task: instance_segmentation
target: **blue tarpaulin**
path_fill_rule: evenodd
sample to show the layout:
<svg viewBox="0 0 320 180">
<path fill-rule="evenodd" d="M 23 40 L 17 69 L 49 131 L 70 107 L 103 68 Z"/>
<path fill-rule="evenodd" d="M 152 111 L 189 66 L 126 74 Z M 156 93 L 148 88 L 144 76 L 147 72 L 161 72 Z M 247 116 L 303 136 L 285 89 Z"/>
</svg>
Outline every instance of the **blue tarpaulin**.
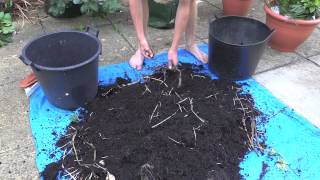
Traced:
<svg viewBox="0 0 320 180">
<path fill-rule="evenodd" d="M 257 127 L 259 131 L 266 131 L 264 141 L 267 146 L 264 155 L 259 155 L 253 151 L 249 151 L 240 165 L 241 170 L 240 173 L 244 178 L 249 180 L 266 179 L 284 179 L 288 180 L 295 179 L 302 179 L 313 180 L 320 179 L 320 130 L 311 124 L 306 120 L 273 96 L 268 90 L 263 87 L 253 79 L 236 82 L 243 84 L 243 93 L 250 93 L 254 100 L 256 108 L 263 113 L 257 119 Z M 33 93 L 30 97 L 30 123 L 36 148 L 36 165 L 41 173 L 49 163 L 58 161 L 63 156 L 63 151 L 55 145 L 59 138 L 65 134 L 66 128 L 70 123 L 72 118 L 77 111 L 72 112 L 59 109 L 50 104 L 46 98 L 40 86 Z M 167 54 L 165 53 L 156 56 L 154 60 L 146 60 L 143 70 L 139 71 L 134 70 L 126 63 L 117 64 L 101 67 L 99 69 L 99 80 L 101 85 L 106 85 L 113 84 L 118 77 L 129 78 L 133 81 L 137 81 L 144 75 L 151 75 L 157 67 L 167 64 Z M 179 62 L 197 65 L 202 64 L 197 59 L 185 50 L 179 50 Z M 207 65 L 204 65 L 203 73 L 210 75 L 212 79 L 216 79 L 215 74 L 210 73 Z M 207 53 L 208 49 L 207 45 L 201 45 L 200 48 Z"/>
</svg>

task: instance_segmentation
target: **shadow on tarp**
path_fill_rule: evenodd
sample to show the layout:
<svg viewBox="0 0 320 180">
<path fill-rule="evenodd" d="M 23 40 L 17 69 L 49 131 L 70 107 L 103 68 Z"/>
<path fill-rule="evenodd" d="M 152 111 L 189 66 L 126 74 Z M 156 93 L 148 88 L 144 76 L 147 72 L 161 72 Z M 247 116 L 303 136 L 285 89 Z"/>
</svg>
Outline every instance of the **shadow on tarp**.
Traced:
<svg viewBox="0 0 320 180">
<path fill-rule="evenodd" d="M 248 152 L 244 160 L 240 165 L 241 173 L 245 179 L 251 180 L 262 179 L 311 179 L 320 179 L 320 129 L 316 128 L 277 99 L 267 90 L 259 84 L 253 79 L 237 82 L 243 85 L 243 93 L 250 93 L 255 101 L 255 107 L 264 113 L 257 119 L 258 130 L 265 133 L 264 140 L 267 146 L 264 155 L 258 155 L 254 151 Z M 41 88 L 38 88 L 30 97 L 30 124 L 36 147 L 36 165 L 41 173 L 49 163 L 58 161 L 63 155 L 63 151 L 55 145 L 59 138 L 65 134 L 67 126 L 71 123 L 72 116 L 79 111 L 72 112 L 59 109 L 50 104 L 47 100 Z M 131 68 L 127 63 L 115 64 L 99 68 L 99 80 L 101 85 L 106 85 L 113 84 L 118 77 L 129 78 L 133 81 L 139 81 L 143 75 L 150 75 L 156 69 L 167 64 L 167 53 L 157 55 L 154 60 L 146 60 L 145 65 L 142 71 L 137 71 Z M 179 50 L 179 62 L 200 65 L 202 64 L 197 59 L 185 50 Z M 203 73 L 210 75 L 213 79 L 217 79 L 215 75 L 209 72 L 207 65 L 204 65 Z M 207 53 L 208 49 L 207 45 L 200 45 L 200 48 Z"/>
</svg>

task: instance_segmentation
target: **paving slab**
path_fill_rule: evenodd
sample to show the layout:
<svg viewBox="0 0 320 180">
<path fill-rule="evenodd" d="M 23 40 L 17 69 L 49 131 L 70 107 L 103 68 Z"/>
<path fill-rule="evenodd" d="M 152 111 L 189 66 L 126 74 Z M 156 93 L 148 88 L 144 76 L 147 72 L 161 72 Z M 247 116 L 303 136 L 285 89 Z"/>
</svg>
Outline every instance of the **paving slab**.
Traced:
<svg viewBox="0 0 320 180">
<path fill-rule="evenodd" d="M 152 47 L 155 52 L 159 52 L 159 51 L 164 49 L 170 47 L 173 34 L 173 30 L 171 29 L 165 30 L 161 30 L 150 27 L 148 27 L 147 36 L 148 39 L 151 47 Z M 120 34 L 130 43 L 134 50 L 138 48 L 137 41 L 135 31 L 132 21 L 130 21 L 119 23 L 115 22 L 111 19 L 116 30 Z"/>
<path fill-rule="evenodd" d="M 253 4 L 252 5 L 248 14 L 248 17 L 250 17 L 258 20 L 264 23 L 265 23 L 266 19 L 266 14 L 264 10 L 264 0 L 254 0 Z"/>
<path fill-rule="evenodd" d="M 88 26 L 93 27 L 98 27 L 110 24 L 110 22 L 106 20 L 108 19 L 106 18 L 98 17 L 94 17 L 82 15 L 82 16 L 77 17 L 73 18 L 54 18 L 50 16 L 48 16 L 45 18 L 41 20 L 45 32 L 52 32 L 61 30 L 80 29 L 80 28 Z"/>
<path fill-rule="evenodd" d="M 312 63 L 307 61 L 299 61 L 299 62 L 280 68 L 274 70 L 259 74 L 254 76 L 254 79 L 260 83 L 269 90 L 270 90 L 273 95 L 282 101 L 290 107 L 310 121 L 310 122 L 320 128 L 320 113 L 319 109 L 320 105 L 320 76 L 317 75 L 320 73 L 320 67 L 319 67 Z"/>
<path fill-rule="evenodd" d="M 303 61 L 304 59 L 298 55 L 294 53 L 282 53 L 275 50 L 274 50 L 268 46 L 265 50 L 263 55 L 262 58 L 261 58 L 256 71 L 256 74 L 262 73 L 267 71 L 285 66 L 291 64 L 295 63 L 299 61 Z"/>
<path fill-rule="evenodd" d="M 171 45 L 174 32 L 173 29 L 170 29 L 162 30 L 149 27 L 148 30 L 148 38 L 150 45 L 153 49 L 156 54 L 165 50 L 168 50 Z M 138 47 L 134 28 L 133 24 L 129 22 L 128 21 L 125 25 L 124 23 L 118 24 L 114 24 L 114 25 L 119 33 L 123 36 L 124 36 L 126 40 L 130 43 L 134 50 Z M 183 36 L 179 47 L 184 47 L 185 41 Z M 196 41 L 200 43 L 200 40 Z"/>
<path fill-rule="evenodd" d="M 216 7 L 220 9 L 223 9 L 222 0 L 203 0 L 201 1 L 207 2 Z"/>
<path fill-rule="evenodd" d="M 35 162 L 34 164 L 35 154 L 34 147 L 33 143 L 32 145 L 21 147 L 19 147 L 19 151 L 16 150 L 10 151 L 0 155 L 1 157 L 0 159 L 2 163 L 1 162 L 0 169 L 0 179 L 13 180 L 38 180 L 39 178 L 39 174 L 37 170 L 36 171 Z M 23 141 L 18 142 L 23 144 Z M 29 161 L 29 159 L 32 159 L 33 161 Z"/>
<path fill-rule="evenodd" d="M 132 49 L 130 44 L 126 41 L 125 41 L 121 35 L 114 30 L 113 26 L 109 25 L 98 28 L 100 31 L 99 39 L 100 38 L 102 45 L 102 55 L 100 58 L 100 65 L 114 64 L 122 62 L 128 60 L 134 53 L 133 49 Z"/>
<path fill-rule="evenodd" d="M 0 174 L 0 179 L 38 179 L 38 172 L 35 166 L 35 148 L 33 142 L 33 138 L 31 134 L 30 126 L 29 122 L 28 105 L 28 100 L 23 90 L 19 89 L 16 83 L 9 83 L 0 87 L 0 105 L 1 109 L 0 128 Z"/>
<path fill-rule="evenodd" d="M 215 16 L 220 17 L 222 16 L 222 10 L 205 1 L 201 1 L 203 2 L 198 3 L 198 17 L 196 34 L 198 38 L 203 39 L 207 39 L 209 35 L 209 25 L 211 21 L 215 19 Z"/>
<path fill-rule="evenodd" d="M 24 45 L 32 38 L 39 35 L 43 34 L 43 32 L 41 26 L 36 24 L 27 24 L 22 28 L 18 26 L 18 30 L 17 32 L 13 37 L 13 42 L 6 46 L 2 48 L 0 48 L 0 62 L 1 66 L 0 67 L 0 87 L 6 84 L 14 83 L 15 84 L 26 74 L 30 72 L 30 68 L 24 65 L 18 58 Z"/>
<path fill-rule="evenodd" d="M 169 48 L 171 44 L 174 33 L 173 29 L 159 29 L 148 27 L 148 38 L 152 47 L 156 52 L 160 52 Z M 216 11 L 219 15 L 220 10 L 205 2 L 199 2 L 199 12 L 198 25 L 196 31 L 197 42 L 201 42 L 201 38 L 208 38 L 208 31 L 209 21 L 214 15 Z M 137 42 L 134 27 L 131 18 L 128 19 L 126 14 L 124 14 L 125 18 L 120 21 L 116 18 L 112 18 L 108 17 L 116 29 L 122 36 L 126 38 L 129 43 L 136 49 L 137 47 Z M 180 47 L 184 47 L 185 42 L 184 36 L 180 43 Z M 130 12 L 126 12 L 127 14 Z"/>
<path fill-rule="evenodd" d="M 119 12 L 114 13 L 110 14 L 107 15 L 108 19 L 112 20 L 113 23 L 120 23 L 124 22 L 124 23 L 128 22 L 132 22 L 132 20 L 129 9 L 128 5 L 124 5 L 121 11 Z M 110 21 L 109 22 L 110 24 Z"/>
<path fill-rule="evenodd" d="M 27 74 L 31 72 L 31 69 L 22 63 L 21 60 L 18 59 L 18 56 L 20 53 L 21 48 L 16 49 L 18 50 L 12 51 L 8 51 L 7 55 L 1 55 L 2 49 L 0 49 L 0 64 L 1 62 L 0 71 L 0 87 L 7 84 L 13 83 L 17 85 L 18 87 L 18 80 L 19 80 Z"/>
<path fill-rule="evenodd" d="M 307 58 L 320 54 L 320 29 L 318 29 L 316 28 L 315 30 L 309 38 L 301 45 L 300 46 L 296 51 L 298 53 L 303 56 Z"/>
<path fill-rule="evenodd" d="M 11 83 L 15 83 L 29 72 L 30 72 L 30 68 L 23 64 L 18 58 L 24 45 L 31 39 L 42 34 L 43 34 L 43 32 L 41 26 L 37 24 L 27 24 L 22 28 L 24 29 L 19 30 L 16 35 L 13 36 L 13 43 L 11 43 L 7 46 L 0 48 L 0 65 L 1 63 L 0 70 L 0 86 L 6 84 Z"/>
<path fill-rule="evenodd" d="M 309 59 L 315 63 L 320 66 L 320 53 L 319 55 L 313 56 L 309 58 Z"/>
</svg>

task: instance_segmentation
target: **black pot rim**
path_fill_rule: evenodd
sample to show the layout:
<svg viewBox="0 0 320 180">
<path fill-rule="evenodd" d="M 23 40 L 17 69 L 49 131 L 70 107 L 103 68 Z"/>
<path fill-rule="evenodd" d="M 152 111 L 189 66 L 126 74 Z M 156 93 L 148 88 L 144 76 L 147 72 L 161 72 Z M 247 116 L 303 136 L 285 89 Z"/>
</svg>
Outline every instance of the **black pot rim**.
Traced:
<svg viewBox="0 0 320 180">
<path fill-rule="evenodd" d="M 53 71 L 63 71 L 72 70 L 83 66 L 95 60 L 100 56 L 102 50 L 102 45 L 100 41 L 97 37 L 93 35 L 88 32 L 84 32 L 76 31 L 68 30 L 70 31 L 61 31 L 44 34 L 29 41 L 24 47 L 22 51 L 22 57 L 30 61 L 31 62 L 30 66 L 40 70 Z M 47 36 L 53 35 L 55 34 L 59 34 L 61 33 L 76 33 L 89 36 L 95 40 L 98 45 L 98 51 L 91 57 L 89 59 L 82 62 L 78 64 L 73 65 L 64 67 L 50 67 L 44 66 L 34 63 L 26 56 L 26 51 L 29 46 L 36 41 L 37 41 Z"/>
<path fill-rule="evenodd" d="M 217 41 L 224 44 L 231 46 L 239 47 L 243 47 L 254 46 L 265 43 L 265 42 L 270 40 L 271 37 L 275 31 L 275 29 L 271 29 L 264 23 L 260 21 L 253 18 L 246 17 L 240 16 L 223 16 L 223 17 L 211 20 L 209 30 L 209 37 L 211 37 Z M 225 42 L 215 37 L 210 31 L 212 23 L 214 23 L 214 22 L 222 19 L 226 19 L 229 18 L 235 18 L 244 19 L 257 22 L 263 25 L 269 29 L 270 33 L 264 40 L 256 43 L 242 44 L 244 45 L 238 44 L 234 44 Z"/>
</svg>

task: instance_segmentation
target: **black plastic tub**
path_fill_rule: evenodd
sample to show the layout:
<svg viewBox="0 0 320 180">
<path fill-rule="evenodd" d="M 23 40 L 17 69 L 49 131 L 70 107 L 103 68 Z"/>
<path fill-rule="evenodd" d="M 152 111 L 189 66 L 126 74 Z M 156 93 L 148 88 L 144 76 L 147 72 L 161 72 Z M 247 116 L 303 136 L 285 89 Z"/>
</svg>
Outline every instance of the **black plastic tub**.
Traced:
<svg viewBox="0 0 320 180">
<path fill-rule="evenodd" d="M 274 31 L 268 28 L 268 26 L 261 22 L 251 18 L 234 16 L 226 16 L 224 17 L 218 18 L 210 23 L 209 34 L 209 68 L 220 78 L 230 80 L 243 80 L 248 78 L 253 75 L 266 46 Z"/>
<path fill-rule="evenodd" d="M 30 65 L 44 91 L 44 92 L 50 103 L 60 108 L 64 109 L 73 110 L 84 105 L 87 102 L 91 100 L 96 96 L 98 87 L 98 63 L 101 52 L 101 44 L 98 38 L 98 31 L 96 36 L 87 32 L 69 31 L 62 31 L 41 36 L 33 40 L 26 45 L 22 51 L 20 58 L 26 65 Z"/>
</svg>

